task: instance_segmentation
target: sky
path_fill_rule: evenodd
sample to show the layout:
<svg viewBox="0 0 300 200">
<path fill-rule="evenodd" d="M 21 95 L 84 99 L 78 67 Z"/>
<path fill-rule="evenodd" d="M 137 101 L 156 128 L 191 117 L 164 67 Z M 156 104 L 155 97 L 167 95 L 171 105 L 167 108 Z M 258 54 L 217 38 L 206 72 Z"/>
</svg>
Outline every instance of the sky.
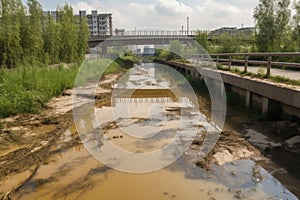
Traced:
<svg viewBox="0 0 300 200">
<path fill-rule="evenodd" d="M 258 0 L 39 0 L 44 10 L 55 10 L 58 5 L 63 5 L 67 3 L 71 5 L 76 13 L 80 10 L 86 10 L 88 13 L 92 10 L 97 10 L 103 13 L 113 13 L 113 27 L 127 29 L 152 28 L 173 29 L 180 30 L 183 24 L 186 30 L 187 24 L 187 16 L 190 20 L 190 30 L 210 30 L 225 26 L 236 27 L 240 28 L 242 24 L 246 27 L 254 25 L 253 17 L 253 9 L 258 5 Z M 23 0 L 24 4 L 27 0 Z"/>
</svg>

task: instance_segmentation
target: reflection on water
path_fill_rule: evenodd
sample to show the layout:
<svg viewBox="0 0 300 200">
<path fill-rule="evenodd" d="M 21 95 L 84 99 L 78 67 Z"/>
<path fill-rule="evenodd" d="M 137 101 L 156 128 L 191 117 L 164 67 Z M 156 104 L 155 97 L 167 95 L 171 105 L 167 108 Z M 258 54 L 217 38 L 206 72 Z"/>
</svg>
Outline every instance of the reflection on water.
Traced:
<svg viewBox="0 0 300 200">
<path fill-rule="evenodd" d="M 219 199 L 297 199 L 276 180 L 263 169 L 259 167 L 252 161 L 246 160 L 233 162 L 220 167 L 216 165 L 212 173 L 191 164 L 190 157 L 183 156 L 172 164 L 160 170 L 150 173 L 134 174 L 117 171 L 102 164 L 92 156 L 81 144 L 64 152 L 55 151 L 51 159 L 40 167 L 33 179 L 24 186 L 14 195 L 12 199 L 85 199 L 126 200 L 141 199 L 145 200 L 162 199 L 199 200 L 206 199 L 210 200 Z M 94 149 L 100 148 L 100 153 L 111 149 L 105 144 L 110 143 L 126 152 L 145 153 L 154 152 L 158 149 L 162 149 L 175 140 L 173 148 L 181 146 L 184 142 L 193 140 L 194 132 L 201 133 L 205 130 L 214 131 L 217 127 L 211 124 L 205 115 L 195 109 L 194 100 L 186 97 L 190 91 L 178 91 L 174 83 L 154 70 L 155 65 L 149 64 L 143 68 L 139 67 L 134 69 L 115 87 L 116 89 L 110 102 L 97 103 L 92 115 L 86 109 L 87 115 L 79 120 L 82 130 L 88 130 L 81 138 L 91 144 Z M 70 142 L 75 131 L 74 127 L 69 129 L 60 141 L 61 145 Z M 129 164 L 147 168 L 151 163 L 128 159 L 133 163 Z M 116 165 L 121 161 L 111 157 L 111 161 Z M 135 92 L 130 89 L 139 89 Z M 169 158 L 160 157 L 164 160 Z M 159 91 L 157 96 L 155 90 Z"/>
</svg>

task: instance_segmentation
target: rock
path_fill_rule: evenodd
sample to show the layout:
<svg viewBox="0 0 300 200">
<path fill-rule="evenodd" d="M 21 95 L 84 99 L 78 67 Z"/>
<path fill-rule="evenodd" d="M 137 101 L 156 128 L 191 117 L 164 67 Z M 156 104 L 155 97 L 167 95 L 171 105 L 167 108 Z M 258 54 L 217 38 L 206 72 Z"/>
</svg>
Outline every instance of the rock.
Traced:
<svg viewBox="0 0 300 200">
<path fill-rule="evenodd" d="M 287 150 L 293 152 L 300 152 L 300 136 L 298 135 L 299 136 L 295 136 L 285 141 L 284 145 Z"/>
<path fill-rule="evenodd" d="M 273 148 L 278 148 L 282 146 L 282 144 L 278 143 L 270 142 L 270 146 Z"/>
<path fill-rule="evenodd" d="M 63 91 L 62 96 L 71 96 L 73 92 L 71 89 L 67 89 L 69 90 L 64 90 L 64 93 Z"/>
<path fill-rule="evenodd" d="M 226 150 L 222 152 L 218 152 L 215 154 L 213 156 L 216 161 L 217 164 L 221 166 L 228 162 L 231 162 L 235 160 L 233 155 L 227 150 Z"/>
<path fill-rule="evenodd" d="M 300 144 L 300 136 L 295 136 L 285 141 L 285 144 L 289 146 L 290 147 L 292 147 L 298 144 Z"/>
<path fill-rule="evenodd" d="M 198 137 L 194 139 L 192 143 L 194 145 L 201 145 L 203 143 L 203 139 L 202 138 L 198 138 Z"/>
<path fill-rule="evenodd" d="M 249 151 L 248 149 L 238 149 L 235 154 L 235 156 L 239 159 L 247 159 L 251 157 L 254 153 Z"/>
<path fill-rule="evenodd" d="M 269 141 L 268 137 L 267 137 L 260 133 L 254 130 L 248 128 L 247 133 L 245 136 L 249 142 L 250 142 L 255 146 L 263 150 L 270 149 L 272 149 L 280 147 L 281 145 L 280 143 L 276 143 L 271 141 Z"/>
</svg>

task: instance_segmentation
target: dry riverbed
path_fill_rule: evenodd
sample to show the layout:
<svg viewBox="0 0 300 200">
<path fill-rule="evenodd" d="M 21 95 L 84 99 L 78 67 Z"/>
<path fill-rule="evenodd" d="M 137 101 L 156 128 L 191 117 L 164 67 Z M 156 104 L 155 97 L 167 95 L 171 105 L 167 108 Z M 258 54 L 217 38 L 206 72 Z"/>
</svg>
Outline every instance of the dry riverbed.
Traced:
<svg viewBox="0 0 300 200">
<path fill-rule="evenodd" d="M 0 120 L 3 127 L 0 133 L 0 199 L 11 199 L 27 183 L 31 181 L 41 167 L 51 162 L 59 153 L 68 151 L 73 148 L 83 148 L 79 137 L 73 124 L 72 107 L 72 90 L 64 92 L 63 96 L 55 98 L 49 103 L 47 108 L 39 115 L 21 115 Z M 269 160 L 261 154 L 261 151 L 248 142 L 246 138 L 254 138 L 259 136 L 254 136 L 247 133 L 246 137 L 239 133 L 231 130 L 224 130 L 212 151 L 204 158 L 197 158 L 196 156 L 201 146 L 206 135 L 203 131 L 198 133 L 193 143 L 184 156 L 197 166 L 209 171 L 213 170 L 212 166 L 221 165 L 238 160 L 252 160 L 256 162 L 268 162 Z M 116 74 L 106 76 L 100 83 L 96 93 L 96 97 L 101 103 L 111 96 L 111 87 L 120 75 Z M 70 186 L 64 191 L 57 191 L 58 197 L 64 197 L 65 193 L 71 193 L 80 188 L 77 187 L 90 188 L 88 184 L 84 185 L 90 178 L 93 173 L 110 170 L 103 166 L 96 168 L 87 170 L 87 174 L 81 183 L 77 182 Z M 286 145 L 298 144 L 298 138 L 288 141 L 280 141 Z M 269 144 L 268 148 L 276 148 L 280 146 L 279 141 Z M 110 139 L 122 140 L 124 136 L 116 135 L 112 135 Z M 117 126 L 109 126 L 105 127 L 107 132 L 114 130 Z M 165 192 L 164 196 L 176 197 L 176 195 Z M 51 177 L 38 184 L 45 184 L 47 181 L 52 182 Z M 256 127 L 252 126 L 251 128 L 260 129 L 264 126 L 258 126 Z M 253 174 L 254 178 L 261 178 L 256 175 L 254 170 Z M 84 98 L 91 98 L 82 96 L 82 105 L 84 102 Z M 135 119 L 140 122 L 144 119 Z M 294 145 L 295 151 L 299 150 Z M 293 134 L 294 137 L 298 134 Z M 68 171 L 68 168 L 63 169 Z"/>
</svg>

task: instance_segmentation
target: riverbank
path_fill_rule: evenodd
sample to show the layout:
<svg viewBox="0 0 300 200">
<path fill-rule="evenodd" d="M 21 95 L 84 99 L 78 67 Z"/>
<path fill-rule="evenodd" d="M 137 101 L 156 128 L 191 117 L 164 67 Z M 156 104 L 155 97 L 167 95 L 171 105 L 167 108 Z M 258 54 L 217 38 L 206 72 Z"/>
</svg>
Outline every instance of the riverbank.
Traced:
<svg viewBox="0 0 300 200">
<path fill-rule="evenodd" d="M 2 119 L 1 118 L 0 123 L 4 124 L 2 131 L 0 134 L 0 181 L 1 179 L 0 188 L 0 199 L 9 199 L 10 194 L 16 191 L 33 177 L 40 165 L 46 162 L 49 158 L 57 153 L 81 144 L 80 137 L 76 134 L 73 135 L 68 142 L 64 144 L 60 139 L 64 135 L 65 131 L 72 127 L 73 122 L 72 109 L 72 90 L 70 90 L 60 96 L 53 98 L 47 105 L 47 107 L 39 114 L 24 114 Z M 100 82 L 97 91 L 97 95 L 100 101 L 112 93 L 110 85 L 114 83 L 121 74 L 111 74 L 105 76 Z M 52 149 L 56 147 L 58 149 Z M 85 102 L 83 98 L 83 103 Z M 72 131 L 76 133 L 73 129 Z"/>
<path fill-rule="evenodd" d="M 73 86 L 76 75 L 80 65 L 75 64 L 67 67 L 63 67 L 63 65 L 53 68 L 44 67 L 36 66 L 22 66 L 15 69 L 0 69 L 0 118 L 6 117 L 21 113 L 38 113 L 53 96 L 58 96 L 66 89 L 72 88 Z"/>
<path fill-rule="evenodd" d="M 86 151 L 82 151 L 83 146 L 73 123 L 72 108 L 71 91 L 66 91 L 62 96 L 53 99 L 47 104 L 48 108 L 38 115 L 22 115 L 5 119 L 6 124 L 3 132 L 0 136 L 0 144 L 5 144 L 0 150 L 0 179 L 2 180 L 0 186 L 0 192 L 3 193 L 2 199 L 9 199 L 9 197 L 20 195 L 20 190 L 24 191 L 30 190 L 31 184 L 34 184 L 34 188 L 40 188 L 50 183 L 57 182 L 63 185 L 64 191 L 52 191 L 55 197 L 64 198 L 67 196 L 77 194 L 80 196 L 81 192 L 91 190 L 94 186 L 92 176 L 104 173 L 111 170 L 104 166 L 98 167 L 99 163 L 95 161 L 90 161 L 90 156 Z M 210 154 L 204 159 L 195 159 L 195 155 L 199 150 L 205 136 L 205 132 L 199 132 L 192 145 L 183 157 L 201 168 L 213 172 L 216 165 L 222 165 L 229 162 L 240 160 L 247 160 L 251 159 L 258 163 L 261 162 L 267 163 L 271 161 L 262 155 L 259 150 L 252 145 L 238 132 L 227 126 L 224 130 L 219 141 Z M 96 96 L 98 97 L 97 107 L 106 107 L 110 105 L 112 86 L 121 74 L 112 74 L 106 76 L 100 81 Z M 78 165 L 84 164 L 87 159 L 94 164 L 82 167 L 87 174 L 76 173 L 77 175 L 83 175 L 83 179 L 78 179 L 64 182 L 63 180 L 69 170 L 76 171 L 76 165 L 70 163 L 66 165 L 71 157 L 80 162 Z M 109 138 L 116 142 L 126 142 L 127 140 L 125 135 L 121 137 L 120 133 L 115 132 L 116 126 L 111 126 L 106 129 Z M 208 194 L 208 198 L 221 196 L 218 192 L 213 189 L 203 190 Z M 234 196 L 243 196 L 239 190 L 233 190 L 228 192 Z M 47 175 L 50 168 L 58 168 L 58 173 L 51 175 Z M 175 191 L 163 192 L 161 196 L 174 196 Z M 258 174 L 254 173 L 253 177 L 262 181 Z M 239 171 L 231 171 L 232 176 L 238 175 Z M 170 117 L 177 112 L 170 111 Z M 75 153 L 71 153 L 73 148 L 77 149 Z M 199 103 L 204 102 L 199 97 Z M 218 190 L 223 187 L 218 186 Z M 227 190 L 223 188 L 222 191 Z"/>
<path fill-rule="evenodd" d="M 75 79 L 82 65 L 89 65 L 89 68 L 83 74 L 83 78 L 88 80 L 77 80 L 78 84 L 85 82 L 102 72 L 104 75 L 121 72 L 133 67 L 134 63 L 139 61 L 135 56 L 124 56 L 114 61 L 107 59 L 103 59 L 87 60 L 81 64 L 60 64 L 48 66 L 23 66 L 13 69 L 0 69 L 0 119 L 2 118 L 25 113 L 37 114 L 44 108 L 51 98 L 62 95 L 65 91 L 74 87 Z M 100 66 L 104 66 L 108 68 L 105 71 L 101 72 Z M 0 124 L 0 130 L 3 125 Z"/>
</svg>

